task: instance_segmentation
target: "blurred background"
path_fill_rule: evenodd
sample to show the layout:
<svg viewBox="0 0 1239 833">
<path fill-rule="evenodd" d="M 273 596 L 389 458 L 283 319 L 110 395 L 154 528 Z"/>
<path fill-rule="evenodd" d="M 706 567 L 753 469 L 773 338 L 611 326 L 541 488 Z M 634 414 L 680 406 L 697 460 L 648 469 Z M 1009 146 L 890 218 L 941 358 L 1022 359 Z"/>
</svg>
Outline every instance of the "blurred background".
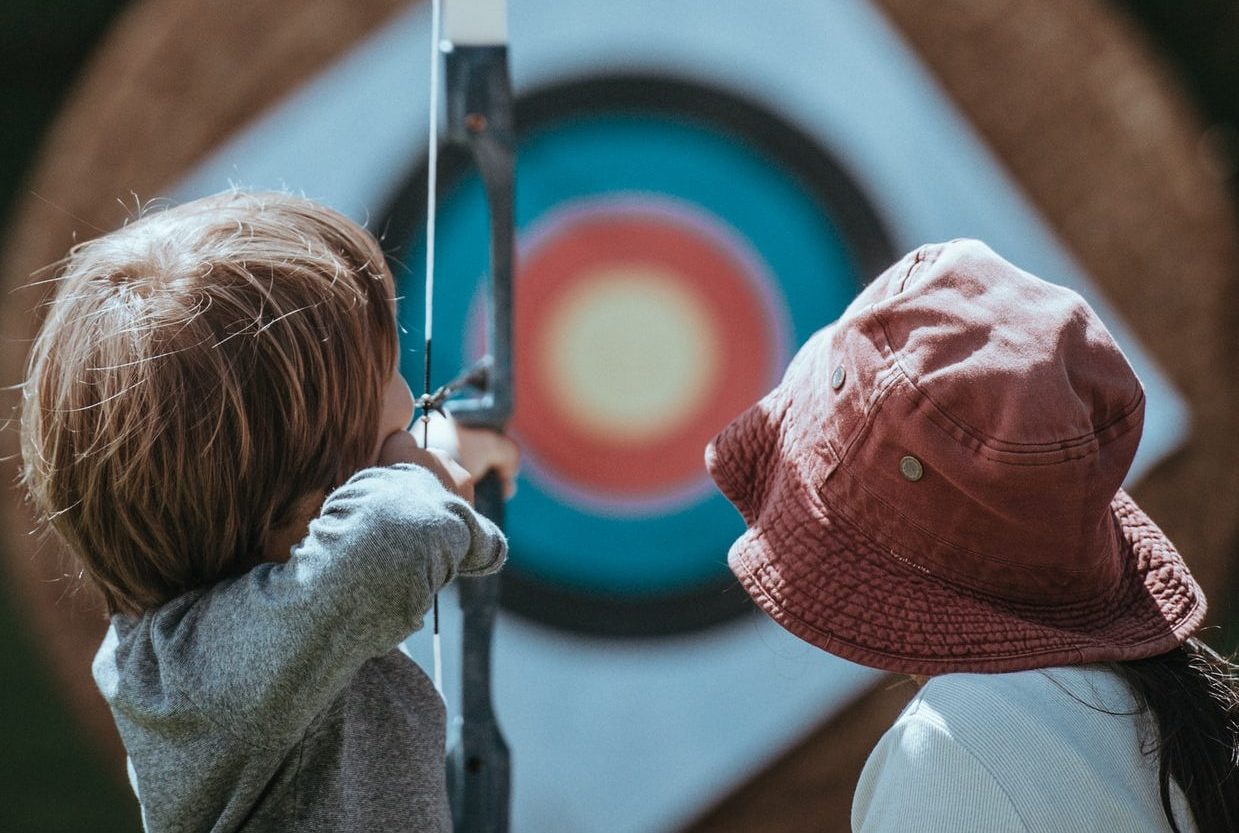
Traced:
<svg viewBox="0 0 1239 833">
<path fill-rule="evenodd" d="M 1210 596 L 1210 642 L 1227 649 L 1239 642 L 1239 260 L 1235 206 L 1239 148 L 1239 0 L 870 0 L 510 2 L 510 44 L 518 102 L 518 434 L 528 461 L 510 516 L 513 552 L 496 646 L 496 699 L 515 759 L 515 831 L 845 831 L 851 791 L 865 755 L 912 688 L 806 648 L 754 614 L 729 579 L 724 556 L 741 523 L 704 480 L 700 450 L 716 430 L 771 386 L 798 345 L 840 312 L 859 287 L 905 251 L 930 240 L 975 235 L 1021 266 L 1081 291 L 1100 309 L 1149 389 L 1148 427 L 1129 489 L 1182 550 Z M 0 9 L 0 258 L 3 386 L 18 383 L 42 290 L 28 286 L 74 242 L 115 227 L 153 198 L 185 199 L 237 185 L 299 189 L 364 221 L 382 238 L 402 287 L 406 374 L 420 390 L 429 24 L 428 4 L 395 0 L 8 0 Z M 88 669 L 105 623 L 89 596 L 74 592 L 55 548 L 34 535 L 19 493 L 6 485 L 0 543 L 0 831 L 134 830 L 140 827 L 117 740 Z M 444 382 L 476 352 L 486 264 L 486 211 L 479 182 L 462 157 L 448 152 L 441 168 L 435 379 Z M 6 484 L 16 473 L 14 429 L 0 447 Z M 408 649 L 424 662 L 427 640 L 415 635 Z"/>
</svg>

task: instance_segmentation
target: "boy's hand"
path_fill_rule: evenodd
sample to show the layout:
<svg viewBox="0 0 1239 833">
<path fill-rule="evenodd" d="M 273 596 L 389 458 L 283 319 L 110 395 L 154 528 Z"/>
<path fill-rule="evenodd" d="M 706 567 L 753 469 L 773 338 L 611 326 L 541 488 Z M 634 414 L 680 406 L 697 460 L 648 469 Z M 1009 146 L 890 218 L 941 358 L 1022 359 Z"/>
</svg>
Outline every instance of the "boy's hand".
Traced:
<svg viewBox="0 0 1239 833">
<path fill-rule="evenodd" d="M 472 504 L 474 497 L 474 486 L 475 478 L 465 469 L 444 452 L 433 449 L 423 449 L 419 447 L 411 434 L 407 431 L 396 431 L 389 435 L 381 445 L 377 462 L 378 466 L 387 466 L 399 463 L 412 463 L 423 467 L 432 472 L 445 488 L 461 497 Z"/>
<path fill-rule="evenodd" d="M 517 445 L 508 437 L 490 430 L 478 428 L 469 428 L 442 414 L 436 413 L 431 415 L 428 427 L 429 447 L 445 451 L 469 472 L 475 484 L 490 471 L 495 471 L 502 480 L 505 497 L 510 498 L 514 495 L 520 455 Z M 425 428 L 420 418 L 409 431 L 420 445 Z"/>
<path fill-rule="evenodd" d="M 470 428 L 457 424 L 457 458 L 476 483 L 492 470 L 501 477 L 506 498 L 511 498 L 515 492 L 515 481 L 519 466 L 519 448 L 509 437 L 487 429 Z"/>
</svg>

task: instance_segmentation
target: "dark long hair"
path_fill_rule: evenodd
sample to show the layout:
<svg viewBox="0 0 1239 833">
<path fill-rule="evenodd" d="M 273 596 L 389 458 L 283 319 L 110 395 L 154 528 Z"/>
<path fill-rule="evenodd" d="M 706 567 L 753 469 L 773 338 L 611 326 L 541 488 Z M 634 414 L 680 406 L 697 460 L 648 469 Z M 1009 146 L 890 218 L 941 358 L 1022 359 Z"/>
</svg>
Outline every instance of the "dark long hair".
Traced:
<svg viewBox="0 0 1239 833">
<path fill-rule="evenodd" d="M 1145 752 L 1158 755 L 1160 796 L 1165 813 L 1175 833 L 1183 833 L 1171 807 L 1171 780 L 1178 784 L 1185 795 L 1199 833 L 1234 833 L 1239 830 L 1239 665 L 1219 655 L 1195 637 L 1173 651 L 1147 659 L 1114 663 L 1110 667 L 1131 687 L 1140 708 L 1150 713 L 1157 728 L 1156 738 L 1151 738 Z"/>
</svg>

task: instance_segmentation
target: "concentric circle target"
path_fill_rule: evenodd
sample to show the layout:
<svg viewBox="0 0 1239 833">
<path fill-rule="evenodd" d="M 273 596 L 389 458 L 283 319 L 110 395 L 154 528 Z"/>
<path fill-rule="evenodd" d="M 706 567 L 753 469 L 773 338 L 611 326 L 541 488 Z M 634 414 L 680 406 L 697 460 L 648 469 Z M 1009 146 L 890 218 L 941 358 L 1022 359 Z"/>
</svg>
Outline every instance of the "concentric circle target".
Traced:
<svg viewBox="0 0 1239 833">
<path fill-rule="evenodd" d="M 738 235 L 695 206 L 648 192 L 567 202 L 529 231 L 523 252 L 517 330 L 524 341 L 515 369 L 521 406 L 514 428 L 523 440 L 532 478 L 567 502 L 604 514 L 640 517 L 681 507 L 709 488 L 702 473 L 701 450 L 718 427 L 759 395 L 778 371 L 788 343 L 782 302 L 772 297 L 770 275 Z"/>
<path fill-rule="evenodd" d="M 793 350 L 816 329 L 839 314 L 868 274 L 893 257 L 890 245 L 866 199 L 822 148 L 753 104 L 707 88 L 661 78 L 612 78 L 575 82 L 535 92 L 518 102 L 516 349 L 517 407 L 512 429 L 522 444 L 526 467 L 508 519 L 512 553 L 503 595 L 508 607 L 540 620 L 586 632 L 652 634 L 704 626 L 748 608 L 743 593 L 729 591 L 726 550 L 742 529 L 733 509 L 712 489 L 701 462 L 705 445 L 728 421 L 772 387 Z M 483 346 L 488 214 L 481 184 L 461 151 L 442 156 L 435 309 L 434 378 L 443 380 L 474 359 Z M 401 289 L 406 375 L 417 380 L 422 349 L 425 170 L 404 188 L 384 225 Z"/>
</svg>

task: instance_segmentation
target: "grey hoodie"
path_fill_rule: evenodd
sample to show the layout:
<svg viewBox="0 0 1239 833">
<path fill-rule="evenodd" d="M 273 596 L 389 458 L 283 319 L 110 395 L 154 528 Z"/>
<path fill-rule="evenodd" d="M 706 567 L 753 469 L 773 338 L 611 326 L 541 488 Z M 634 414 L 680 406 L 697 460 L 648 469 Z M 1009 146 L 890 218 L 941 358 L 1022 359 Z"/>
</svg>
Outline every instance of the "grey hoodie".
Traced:
<svg viewBox="0 0 1239 833">
<path fill-rule="evenodd" d="M 444 774 L 444 705 L 425 674 L 396 647 L 421 624 L 435 592 L 456 575 L 479 575 L 499 569 L 507 553 L 503 534 L 419 466 L 403 465 L 362 470 L 330 495 L 287 563 L 265 563 L 244 574 L 184 595 L 138 618 L 116 616 L 94 662 L 94 678 L 111 708 L 128 754 L 147 832 L 156 833 L 211 831 L 450 831 Z"/>
</svg>

